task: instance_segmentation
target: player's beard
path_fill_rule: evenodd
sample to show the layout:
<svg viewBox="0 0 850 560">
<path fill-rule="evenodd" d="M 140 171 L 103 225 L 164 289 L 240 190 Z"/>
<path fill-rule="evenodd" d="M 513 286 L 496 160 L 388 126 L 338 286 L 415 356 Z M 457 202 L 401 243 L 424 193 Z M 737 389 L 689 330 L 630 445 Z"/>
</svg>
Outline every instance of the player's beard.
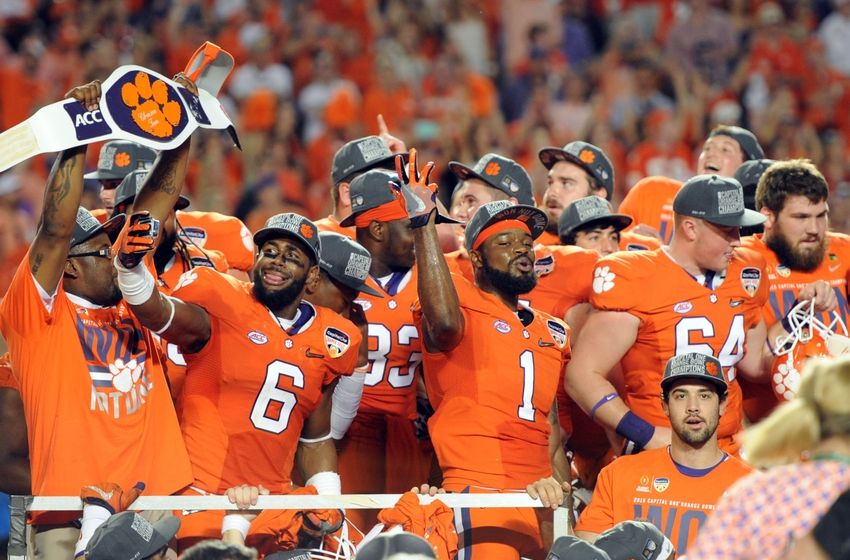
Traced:
<svg viewBox="0 0 850 560">
<path fill-rule="evenodd" d="M 293 280 L 289 286 L 274 290 L 270 290 L 261 282 L 262 274 L 256 274 L 252 289 L 254 296 L 264 305 L 272 311 L 278 311 L 291 304 L 303 291 L 307 279 L 306 275 L 302 278 Z"/>
<path fill-rule="evenodd" d="M 826 252 L 827 244 L 826 236 L 821 237 L 817 245 L 811 249 L 805 250 L 794 247 L 788 240 L 781 228 L 777 228 L 774 234 L 764 239 L 765 243 L 776 255 L 780 264 L 787 266 L 792 270 L 797 270 L 805 272 L 810 272 L 816 269 L 820 265 L 824 258 Z"/>
<path fill-rule="evenodd" d="M 494 269 L 489 264 L 485 255 L 481 251 L 482 268 L 491 285 L 501 292 L 512 296 L 516 296 L 528 293 L 533 290 L 537 283 L 537 278 L 533 269 L 527 273 L 514 274 Z M 515 257 L 508 265 L 512 264 L 519 257 Z"/>
<path fill-rule="evenodd" d="M 701 430 L 695 431 L 689 429 L 686 422 L 687 418 L 672 426 L 677 435 L 685 442 L 692 446 L 698 447 L 710 440 L 717 430 L 719 423 L 719 417 L 712 420 L 701 415 L 700 418 L 704 424 Z"/>
<path fill-rule="evenodd" d="M 92 302 L 98 305 L 101 305 L 105 307 L 112 307 L 118 304 L 122 300 L 123 296 L 117 283 L 117 280 L 110 283 L 108 295 L 104 299 L 104 301 L 99 301 Z"/>
</svg>

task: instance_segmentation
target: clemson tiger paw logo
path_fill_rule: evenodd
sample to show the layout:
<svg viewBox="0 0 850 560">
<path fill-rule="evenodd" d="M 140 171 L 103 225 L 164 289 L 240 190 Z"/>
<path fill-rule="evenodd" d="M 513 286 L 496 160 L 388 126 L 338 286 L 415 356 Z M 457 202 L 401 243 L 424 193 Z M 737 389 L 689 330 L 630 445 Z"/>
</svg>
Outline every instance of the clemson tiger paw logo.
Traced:
<svg viewBox="0 0 850 560">
<path fill-rule="evenodd" d="M 775 393 L 782 398 L 790 401 L 796 396 L 800 381 L 800 372 L 792 365 L 785 363 L 778 365 L 772 378 L 772 382 Z"/>
<path fill-rule="evenodd" d="M 123 103 L 132 110 L 131 115 L 134 122 L 141 130 L 156 137 L 163 138 L 169 137 L 173 132 L 174 127 L 179 123 L 182 115 L 182 109 L 179 103 L 168 99 L 168 85 L 158 78 L 152 84 L 149 75 L 144 72 L 137 72 L 133 83 L 125 83 L 120 90 Z"/>
<path fill-rule="evenodd" d="M 136 360 L 132 359 L 125 364 L 122 359 L 118 359 L 109 365 L 109 370 L 113 377 L 112 381 L 114 388 L 123 393 L 129 392 L 141 376 L 143 369 L 143 364 L 138 364 Z"/>
<path fill-rule="evenodd" d="M 594 292 L 600 294 L 611 290 L 614 286 L 614 280 L 616 276 L 607 266 L 595 268 L 592 286 Z"/>
</svg>

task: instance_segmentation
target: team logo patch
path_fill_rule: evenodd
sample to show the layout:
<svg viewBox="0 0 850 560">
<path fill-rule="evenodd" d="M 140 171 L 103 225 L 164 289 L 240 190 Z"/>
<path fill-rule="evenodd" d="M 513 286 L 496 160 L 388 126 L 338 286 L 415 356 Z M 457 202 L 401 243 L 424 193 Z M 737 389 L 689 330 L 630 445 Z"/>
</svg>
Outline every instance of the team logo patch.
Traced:
<svg viewBox="0 0 850 560">
<path fill-rule="evenodd" d="M 751 267 L 743 268 L 740 276 L 742 285 L 746 293 L 752 298 L 756 293 L 760 284 L 761 272 L 759 269 Z"/>
<path fill-rule="evenodd" d="M 614 281 L 616 277 L 615 273 L 611 272 L 609 266 L 604 266 L 602 267 L 597 267 L 594 271 L 594 276 L 592 284 L 592 287 L 595 293 L 600 294 L 611 290 L 614 286 Z"/>
<path fill-rule="evenodd" d="M 534 267 L 534 271 L 537 277 L 548 275 L 553 271 L 555 267 L 555 263 L 553 255 L 549 254 L 535 260 Z"/>
<path fill-rule="evenodd" d="M 354 302 L 360 305 L 364 312 L 368 310 L 372 307 L 372 303 L 368 300 L 362 299 L 358 299 L 354 300 Z"/>
<path fill-rule="evenodd" d="M 179 228 L 179 237 L 186 241 L 189 241 L 202 248 L 204 245 L 208 235 L 204 229 L 196 227 L 190 227 L 182 228 Z"/>
<path fill-rule="evenodd" d="M 710 302 L 712 303 L 716 303 L 717 301 L 717 295 L 715 294 L 710 294 L 709 299 Z"/>
<path fill-rule="evenodd" d="M 325 344 L 332 358 L 336 358 L 343 355 L 348 349 L 350 344 L 350 340 L 349 336 L 340 330 L 333 327 L 329 327 L 325 330 L 324 337 Z"/>
<path fill-rule="evenodd" d="M 268 341 L 268 337 L 264 334 L 258 331 L 252 331 L 247 334 L 248 339 L 255 344 L 260 345 L 265 345 Z"/>
<path fill-rule="evenodd" d="M 670 482 L 668 478 L 664 477 L 660 477 L 653 479 L 653 488 L 658 492 L 663 492 L 667 490 L 669 486 Z"/>
<path fill-rule="evenodd" d="M 558 345 L 562 347 L 566 344 L 567 338 L 567 332 L 565 327 L 560 323 L 551 319 L 547 321 L 547 326 L 551 335 Z"/>
<path fill-rule="evenodd" d="M 684 314 L 690 311 L 694 306 L 689 302 L 678 302 L 673 309 L 675 313 Z"/>
<path fill-rule="evenodd" d="M 508 334 L 511 330 L 511 326 L 505 321 L 497 318 L 493 325 L 495 329 L 499 332 L 503 334 Z"/>
<path fill-rule="evenodd" d="M 787 266 L 783 265 L 779 265 L 776 269 L 776 273 L 780 276 L 784 278 L 788 278 L 790 276 L 791 272 L 791 271 Z"/>
</svg>

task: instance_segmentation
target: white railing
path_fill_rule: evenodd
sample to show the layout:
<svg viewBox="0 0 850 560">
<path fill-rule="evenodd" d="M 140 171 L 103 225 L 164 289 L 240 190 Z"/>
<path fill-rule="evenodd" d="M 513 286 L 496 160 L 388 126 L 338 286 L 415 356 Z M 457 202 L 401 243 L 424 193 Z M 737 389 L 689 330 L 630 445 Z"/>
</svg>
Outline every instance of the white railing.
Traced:
<svg viewBox="0 0 850 560">
<path fill-rule="evenodd" d="M 393 507 L 400 498 L 401 494 L 350 494 L 337 496 L 319 495 L 278 495 L 260 496 L 255 509 L 379 509 Z M 25 531 L 26 515 L 27 511 L 78 511 L 82 509 L 81 499 L 76 496 L 35 497 L 27 496 L 11 496 L 11 529 L 7 556 L 11 560 L 25 560 L 27 545 Z M 420 496 L 420 503 L 427 504 L 438 499 L 451 508 L 462 508 L 485 507 L 489 508 L 542 507 L 540 501 L 519 493 L 492 493 L 470 494 L 454 493 L 432 496 Z M 135 510 L 233 510 L 238 509 L 224 496 L 141 496 L 129 508 Z M 568 534 L 568 509 L 560 506 L 555 512 L 554 525 L 554 538 Z"/>
</svg>

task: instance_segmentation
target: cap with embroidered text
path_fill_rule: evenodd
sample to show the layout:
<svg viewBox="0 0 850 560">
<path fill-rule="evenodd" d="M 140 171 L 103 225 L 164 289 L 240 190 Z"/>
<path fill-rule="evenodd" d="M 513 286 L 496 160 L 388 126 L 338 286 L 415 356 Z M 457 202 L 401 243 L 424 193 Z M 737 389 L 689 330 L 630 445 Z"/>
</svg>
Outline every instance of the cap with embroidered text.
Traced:
<svg viewBox="0 0 850 560">
<path fill-rule="evenodd" d="M 633 559 L 650 560 L 667 560 L 675 551 L 671 541 L 654 525 L 650 522 L 627 520 L 619 523 L 601 534 L 594 543 L 595 546 L 605 551 L 612 560 L 629 560 Z"/>
<path fill-rule="evenodd" d="M 602 149 L 592 144 L 582 141 L 574 141 L 567 144 L 562 148 L 550 147 L 541 149 L 538 154 L 540 161 L 547 169 L 551 169 L 558 162 L 568 162 L 577 165 L 596 179 L 606 189 L 606 197 L 609 201 L 613 196 L 614 184 L 614 170 L 611 161 Z"/>
<path fill-rule="evenodd" d="M 673 383 L 682 379 L 693 379 L 706 381 L 715 385 L 721 395 L 728 390 L 728 385 L 724 377 L 721 364 L 717 358 L 696 352 L 691 352 L 674 356 L 667 361 L 661 383 L 662 390 L 668 390 Z"/>
<path fill-rule="evenodd" d="M 674 198 L 673 209 L 676 214 L 699 218 L 720 226 L 729 227 L 742 227 L 758 225 L 765 221 L 766 217 L 758 212 L 745 208 L 742 186 L 737 180 L 716 175 L 698 175 L 691 178 L 683 184 Z"/>
<path fill-rule="evenodd" d="M 321 251 L 321 244 L 316 225 L 311 221 L 297 213 L 282 213 L 270 217 L 266 222 L 263 228 L 254 233 L 253 237 L 255 245 L 259 248 L 268 240 L 284 237 L 294 237 L 306 245 L 315 263 L 319 262 Z"/>
<path fill-rule="evenodd" d="M 513 204 L 508 200 L 489 202 L 480 206 L 469 221 L 465 229 L 465 246 L 468 251 L 472 251 L 477 238 L 484 229 L 497 222 L 505 220 L 519 220 L 527 225 L 531 233 L 532 239 L 537 239 L 545 230 L 548 220 L 546 213 L 533 206 Z"/>
<path fill-rule="evenodd" d="M 333 158 L 331 176 L 334 185 L 344 182 L 349 182 L 354 174 L 377 168 L 394 169 L 395 154 L 391 151 L 385 142 L 378 136 L 368 136 L 353 140 L 343 145 L 335 154 Z M 401 154 L 406 160 L 408 155 L 406 152 Z"/>
<path fill-rule="evenodd" d="M 89 560 L 109 560 L 139 558 L 146 558 L 156 553 L 167 545 L 177 532 L 180 526 L 180 520 L 172 516 L 167 517 L 153 524 L 137 513 L 126 511 L 110 516 L 94 533 L 85 550 L 85 557 Z"/>
<path fill-rule="evenodd" d="M 449 163 L 449 170 L 462 181 L 474 178 L 482 181 L 488 185 L 499 190 L 511 197 L 516 198 L 519 204 L 535 206 L 531 177 L 524 168 L 512 159 L 493 153 L 483 155 L 472 168 L 454 160 Z"/>
<path fill-rule="evenodd" d="M 130 172 L 137 169 L 150 169 L 157 157 L 157 152 L 152 149 L 130 141 L 122 140 L 107 141 L 100 149 L 97 170 L 84 175 L 84 179 L 113 180 L 123 179 Z"/>
<path fill-rule="evenodd" d="M 115 242 L 125 222 L 126 217 L 123 213 L 114 216 L 104 223 L 102 223 L 93 216 L 90 211 L 80 206 L 77 212 L 74 229 L 70 243 L 71 247 L 81 244 L 101 233 L 106 233 L 109 237 L 110 241 Z"/>
<path fill-rule="evenodd" d="M 368 286 L 365 282 L 369 274 L 372 259 L 368 250 L 358 243 L 341 234 L 334 232 L 320 232 L 319 237 L 321 241 L 321 253 L 319 265 L 330 277 L 351 289 L 377 297 L 383 297 L 378 291 Z"/>
<path fill-rule="evenodd" d="M 624 214 L 612 213 L 610 203 L 598 196 L 592 195 L 571 202 L 563 211 L 558 221 L 558 232 L 560 237 L 567 237 L 580 228 L 585 229 L 596 224 L 600 227 L 614 226 L 615 231 L 621 231 L 630 225 L 633 220 L 630 216 Z"/>
</svg>

